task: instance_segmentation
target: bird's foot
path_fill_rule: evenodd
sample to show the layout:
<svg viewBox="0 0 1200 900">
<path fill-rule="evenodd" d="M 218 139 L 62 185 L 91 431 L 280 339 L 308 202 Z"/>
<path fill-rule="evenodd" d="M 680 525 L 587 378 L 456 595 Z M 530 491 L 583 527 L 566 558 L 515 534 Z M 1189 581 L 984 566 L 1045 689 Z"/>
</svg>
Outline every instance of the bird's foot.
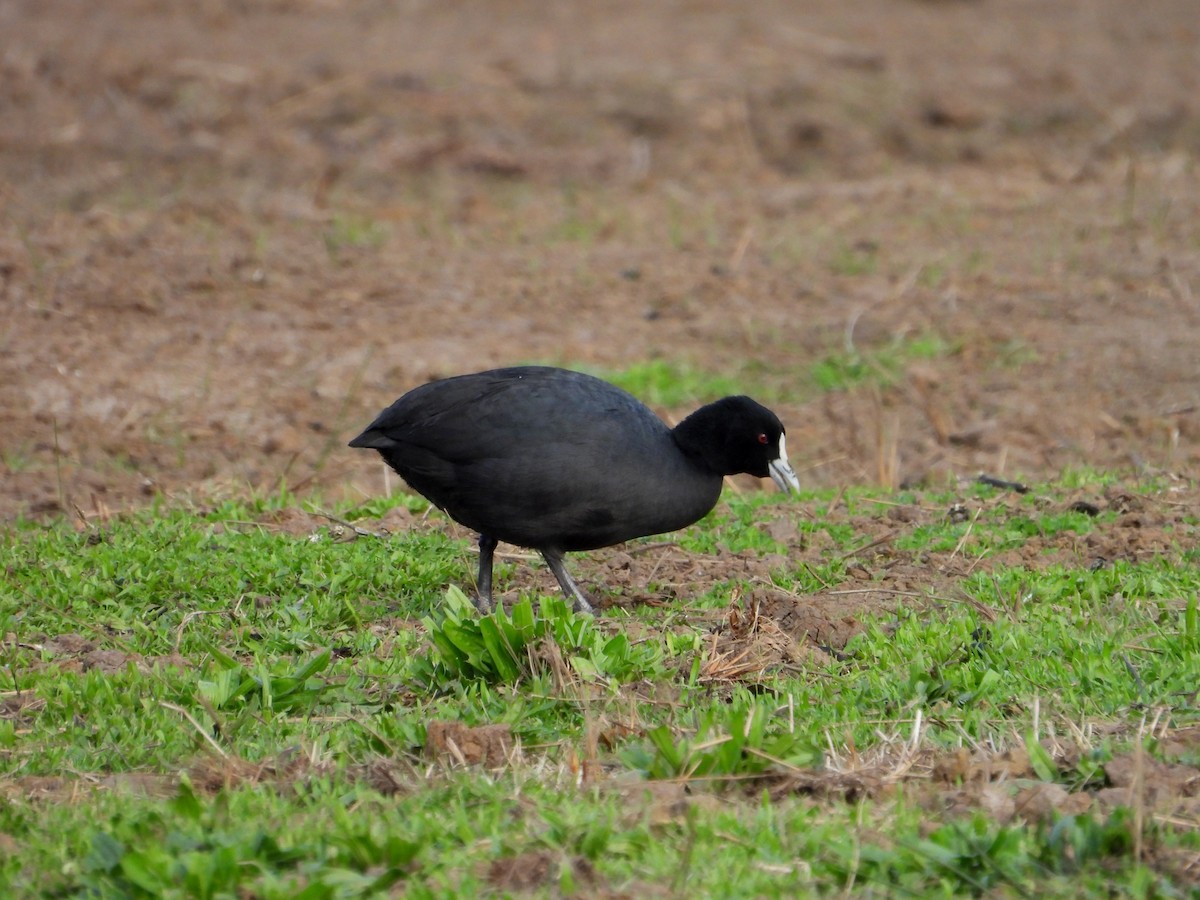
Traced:
<svg viewBox="0 0 1200 900">
<path fill-rule="evenodd" d="M 594 608 L 580 592 L 575 594 L 573 608 L 575 612 L 584 613 L 594 615 L 595 611 Z"/>
<path fill-rule="evenodd" d="M 594 614 L 594 609 L 564 566 L 561 553 L 553 550 L 542 550 L 542 554 L 551 570 L 555 576 L 565 597 L 572 602 L 574 611 L 582 613 Z"/>
<path fill-rule="evenodd" d="M 479 572 L 477 582 L 478 592 L 475 599 L 475 606 L 481 615 L 489 615 L 497 609 L 492 593 L 492 573 L 494 552 L 498 542 L 489 536 L 481 534 L 479 540 L 480 555 L 479 564 Z"/>
<path fill-rule="evenodd" d="M 497 606 L 493 599 L 477 595 L 474 599 L 474 604 L 480 615 L 485 616 L 492 614 L 496 610 Z"/>
</svg>

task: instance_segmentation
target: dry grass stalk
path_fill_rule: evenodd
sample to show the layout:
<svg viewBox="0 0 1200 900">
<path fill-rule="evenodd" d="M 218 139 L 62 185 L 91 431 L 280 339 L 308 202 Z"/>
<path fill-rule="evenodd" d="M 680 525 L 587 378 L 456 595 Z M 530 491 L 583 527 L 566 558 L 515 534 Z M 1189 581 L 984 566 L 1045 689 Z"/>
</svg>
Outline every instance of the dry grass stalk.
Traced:
<svg viewBox="0 0 1200 900">
<path fill-rule="evenodd" d="M 954 549 L 950 555 L 949 560 L 953 560 L 962 550 L 971 535 L 976 522 L 982 511 L 982 507 L 977 508 L 972 518 L 962 536 L 957 543 Z"/>
<path fill-rule="evenodd" d="M 727 618 L 727 632 L 713 632 L 711 647 L 700 669 L 700 681 L 709 683 L 720 682 L 728 683 L 743 680 L 757 680 L 772 666 L 795 656 L 795 641 L 771 618 L 761 616 L 761 600 L 753 593 L 747 595 L 739 595 L 742 602 L 731 605 Z"/>
<path fill-rule="evenodd" d="M 898 435 L 899 428 L 898 417 L 894 415 L 890 417 L 889 428 L 883 425 L 882 404 L 878 391 L 874 391 L 872 395 L 874 408 L 877 480 L 880 485 L 891 490 L 898 487 L 900 480 L 899 440 Z"/>
</svg>

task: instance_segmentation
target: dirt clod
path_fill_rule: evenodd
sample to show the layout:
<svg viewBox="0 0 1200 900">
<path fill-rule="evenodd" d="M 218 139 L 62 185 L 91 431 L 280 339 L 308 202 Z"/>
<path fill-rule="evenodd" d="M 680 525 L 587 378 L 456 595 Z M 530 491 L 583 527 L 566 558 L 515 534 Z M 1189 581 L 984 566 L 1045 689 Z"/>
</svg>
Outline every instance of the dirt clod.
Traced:
<svg viewBox="0 0 1200 900">
<path fill-rule="evenodd" d="M 1058 815 L 1078 815 L 1089 810 L 1093 799 L 1086 793 L 1070 793 L 1061 785 L 1045 782 L 1040 782 L 1017 792 L 1014 807 L 1015 814 L 1026 821 L 1050 822 Z"/>
<path fill-rule="evenodd" d="M 432 721 L 428 723 L 425 750 L 427 758 L 451 765 L 483 765 L 489 768 L 498 768 L 510 762 L 514 748 L 514 740 L 508 724 L 501 724 L 473 727 L 451 721 Z"/>
<path fill-rule="evenodd" d="M 513 856 L 502 857 L 493 861 L 488 867 L 486 876 L 489 883 L 497 890 L 508 892 L 526 892 L 557 884 L 562 866 L 569 866 L 576 887 L 584 887 L 596 881 L 596 869 L 588 859 L 577 856 L 565 861 L 550 851 L 532 851 Z"/>
</svg>

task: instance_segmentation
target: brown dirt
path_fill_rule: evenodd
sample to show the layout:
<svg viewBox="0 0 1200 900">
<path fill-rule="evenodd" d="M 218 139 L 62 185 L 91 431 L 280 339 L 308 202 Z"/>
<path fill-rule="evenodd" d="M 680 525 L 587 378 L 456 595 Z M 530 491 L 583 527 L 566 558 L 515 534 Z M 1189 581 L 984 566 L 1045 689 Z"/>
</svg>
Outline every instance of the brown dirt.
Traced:
<svg viewBox="0 0 1200 900">
<path fill-rule="evenodd" d="M 452 5 L 321 0 L 81 3 L 21 0 L 5 5 L 0 63 L 0 468 L 0 516 L 128 508 L 154 493 L 201 495 L 288 486 L 359 497 L 382 489 L 379 462 L 343 447 L 348 435 L 400 392 L 429 377 L 529 359 L 618 367 L 660 356 L 717 371 L 772 369 L 797 467 L 808 484 L 915 481 L 983 470 L 1042 478 L 1073 464 L 1186 468 L 1197 461 L 1200 289 L 1198 32 L 1191 0 L 1153 0 L 1131 17 L 1123 0 L 1069 0 L 1055 4 L 898 2 L 709 4 L 489 4 L 487 17 Z M 929 333 L 947 341 L 944 354 L 901 365 L 891 386 L 819 394 L 797 376 L 824 355 Z"/>
<path fill-rule="evenodd" d="M 1170 761 L 1176 757 L 1196 754 L 1198 732 L 1194 727 L 1164 731 L 1164 761 L 1135 750 L 1114 756 L 1103 768 L 1103 778 L 1072 791 L 1058 784 L 1039 781 L 1026 751 L 1018 746 L 1004 751 L 959 749 L 951 751 L 925 749 L 910 751 L 904 747 L 885 748 L 876 759 L 855 763 L 844 759 L 825 769 L 766 775 L 772 795 L 802 794 L 820 798 L 835 797 L 849 801 L 888 795 L 899 785 L 938 817 L 969 814 L 981 808 L 998 821 L 1051 821 L 1055 814 L 1077 815 L 1096 809 L 1107 814 L 1120 805 L 1186 827 L 1200 821 L 1200 767 Z M 1082 748 L 1051 743 L 1045 747 L 1060 767 L 1069 768 L 1077 763 Z M 745 786 L 751 793 L 763 786 L 756 781 Z"/>
<path fill-rule="evenodd" d="M 569 859 L 549 851 L 531 851 L 525 853 L 496 859 L 487 867 L 486 878 L 493 888 L 508 893 L 525 893 L 541 888 L 559 886 L 562 869 L 569 869 L 576 885 L 589 886 L 597 879 L 595 870 L 589 859 L 577 856 Z"/>
<path fill-rule="evenodd" d="M 482 765 L 494 768 L 501 767 L 511 760 L 515 749 L 513 736 L 509 725 L 501 724 L 472 727 L 453 721 L 435 721 L 428 722 L 425 752 L 429 759 L 451 765 Z"/>
</svg>

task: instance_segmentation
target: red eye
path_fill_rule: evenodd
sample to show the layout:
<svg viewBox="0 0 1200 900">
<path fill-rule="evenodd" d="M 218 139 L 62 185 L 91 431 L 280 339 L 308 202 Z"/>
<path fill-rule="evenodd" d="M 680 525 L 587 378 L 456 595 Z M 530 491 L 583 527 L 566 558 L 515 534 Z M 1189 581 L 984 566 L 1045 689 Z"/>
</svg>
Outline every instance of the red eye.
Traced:
<svg viewBox="0 0 1200 900">
<path fill-rule="evenodd" d="M 766 433 L 758 433 L 757 439 L 760 444 L 767 444 L 769 439 Z"/>
</svg>

